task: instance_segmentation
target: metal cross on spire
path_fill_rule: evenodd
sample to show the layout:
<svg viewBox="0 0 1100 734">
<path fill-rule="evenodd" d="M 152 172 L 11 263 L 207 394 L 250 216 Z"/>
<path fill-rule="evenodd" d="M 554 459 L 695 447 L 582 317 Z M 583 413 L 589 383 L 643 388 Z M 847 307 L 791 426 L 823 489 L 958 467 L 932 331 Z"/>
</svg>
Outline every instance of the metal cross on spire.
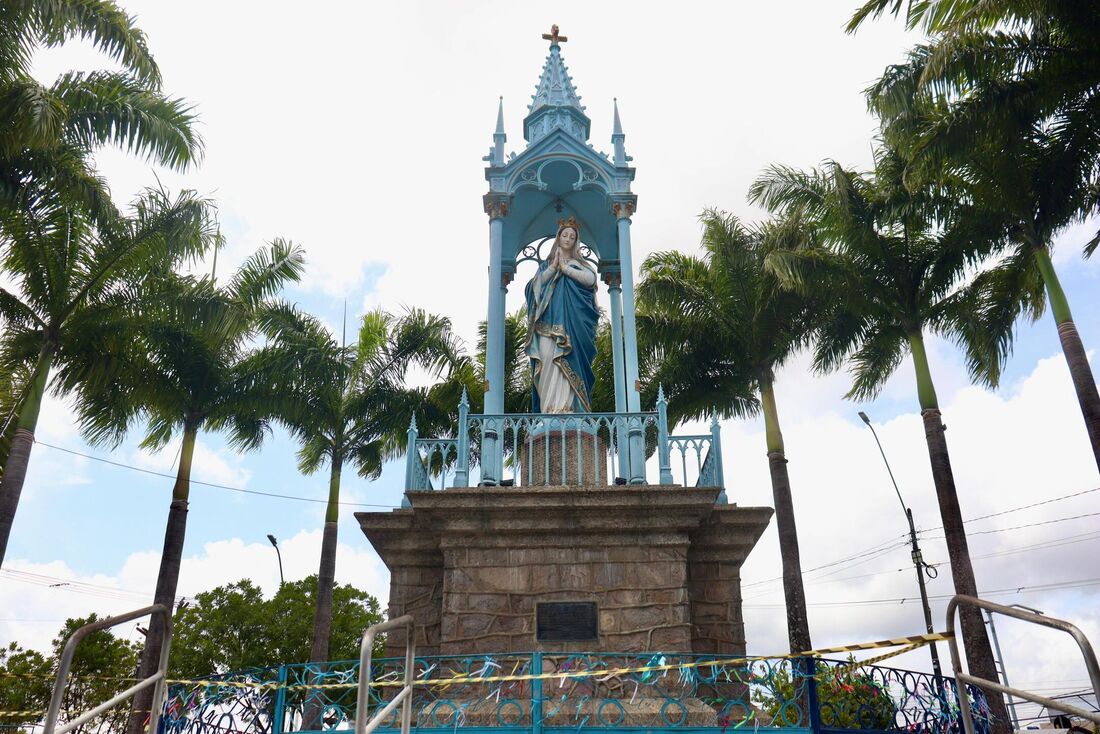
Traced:
<svg viewBox="0 0 1100 734">
<path fill-rule="evenodd" d="M 556 45 L 562 42 L 567 42 L 568 38 L 565 36 L 559 35 L 559 26 L 556 24 L 552 24 L 551 31 L 549 34 L 542 34 L 542 39 L 551 41 L 551 45 Z"/>
</svg>

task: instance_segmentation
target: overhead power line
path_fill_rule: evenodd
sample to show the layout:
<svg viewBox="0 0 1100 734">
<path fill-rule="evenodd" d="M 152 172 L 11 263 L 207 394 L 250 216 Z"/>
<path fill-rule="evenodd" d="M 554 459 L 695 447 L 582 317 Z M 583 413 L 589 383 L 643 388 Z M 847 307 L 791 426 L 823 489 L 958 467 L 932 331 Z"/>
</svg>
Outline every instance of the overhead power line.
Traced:
<svg viewBox="0 0 1100 734">
<path fill-rule="evenodd" d="M 1091 517 L 1100 516 L 1100 512 L 1092 512 L 1030 523 L 1004 528 L 1000 528 L 981 531 L 968 531 L 967 535 L 972 536 L 998 533 L 1052 524 Z M 944 539 L 946 536 L 923 536 L 927 539 Z"/>
<path fill-rule="evenodd" d="M 150 593 L 92 583 L 70 578 L 65 578 L 14 569 L 0 569 L 0 580 L 8 580 L 68 592 L 121 601 L 147 600 L 151 598 Z M 177 601 L 192 601 L 189 597 L 179 596 Z"/>
<path fill-rule="evenodd" d="M 908 546 L 907 535 L 903 534 L 881 542 L 855 554 L 801 572 L 803 577 L 822 569 L 838 566 L 877 553 L 885 544 L 894 543 L 888 550 Z M 964 520 L 964 524 L 987 519 L 1089 494 L 1100 490 L 1100 486 L 1089 489 L 1070 493 L 990 514 Z M 972 532 L 967 535 L 988 534 L 1088 517 L 1093 515 L 1085 514 L 1009 528 Z M 767 579 L 743 584 L 744 589 L 782 581 L 782 575 Z M 943 525 L 931 528 L 917 530 L 921 534 L 942 530 Z M 927 539 L 942 539 L 944 536 L 932 536 Z M 838 567 L 837 572 L 846 570 Z M 852 567 L 859 563 L 851 563 Z M 900 538 L 902 542 L 896 542 Z"/>
<path fill-rule="evenodd" d="M 147 469 L 62 447 L 36 440 L 35 444 L 120 468 L 156 476 L 175 480 L 175 475 Z M 327 504 L 327 499 L 314 498 L 252 490 L 220 484 L 191 479 L 191 484 L 226 490 L 246 494 L 282 499 Z M 338 505 L 354 507 L 366 507 L 386 509 L 395 509 L 395 505 L 388 505 L 340 501 Z"/>
<path fill-rule="evenodd" d="M 1081 496 L 1095 492 L 1100 491 L 1100 486 L 1089 489 L 1044 500 L 1021 506 L 965 520 L 962 522 L 967 523 L 975 522 L 1049 504 L 1056 502 Z M 943 525 L 934 527 L 923 529 L 924 532 L 930 532 L 943 529 Z"/>
<path fill-rule="evenodd" d="M 971 556 L 972 561 L 1004 556 L 1035 550 L 1041 550 L 1079 543 L 1100 540 L 1100 531 L 1091 531 L 1081 534 L 1063 537 L 1007 549 L 992 553 Z M 899 568 L 882 570 L 863 574 L 828 579 L 821 577 L 808 582 L 807 586 L 835 583 L 903 572 L 908 573 L 913 573 L 913 566 L 907 566 Z M 754 597 L 745 597 L 745 599 L 757 598 L 773 591 L 769 591 Z M 929 564 L 935 566 L 940 564 Z"/>
<path fill-rule="evenodd" d="M 1002 589 L 980 591 L 981 597 L 998 596 L 1020 593 L 1096 586 L 1100 586 L 1100 578 L 1070 580 L 1045 584 L 1027 585 Z M 903 597 L 899 598 L 852 600 L 807 603 L 807 606 L 828 607 L 876 606 L 895 604 L 920 603 L 920 599 L 916 597 Z M 781 603 L 773 604 L 745 604 L 744 608 L 774 609 L 786 607 Z M 940 600 L 953 598 L 954 594 L 940 594 L 928 598 Z"/>
</svg>

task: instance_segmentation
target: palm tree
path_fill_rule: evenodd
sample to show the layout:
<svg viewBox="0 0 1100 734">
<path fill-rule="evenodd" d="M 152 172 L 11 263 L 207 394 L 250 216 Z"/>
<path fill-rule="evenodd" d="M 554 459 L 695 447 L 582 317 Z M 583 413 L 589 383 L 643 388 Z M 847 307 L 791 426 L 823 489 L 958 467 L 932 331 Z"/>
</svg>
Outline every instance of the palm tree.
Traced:
<svg viewBox="0 0 1100 734">
<path fill-rule="evenodd" d="M 291 243 L 278 239 L 246 260 L 226 284 L 218 287 L 211 278 L 198 279 L 166 273 L 158 284 L 161 299 L 140 310 L 134 310 L 107 324 L 96 336 L 107 356 L 94 352 L 84 360 L 76 360 L 62 372 L 63 386 L 75 390 L 82 433 L 91 444 L 117 445 L 137 421 L 147 422 L 143 448 L 160 449 L 181 436 L 178 468 L 169 509 L 154 601 L 173 609 L 184 543 L 193 457 L 198 436 L 203 431 L 227 429 L 238 447 L 253 448 L 261 442 L 266 425 L 261 418 L 277 396 L 271 387 L 255 380 L 250 367 L 250 342 L 257 334 L 257 320 L 284 284 L 298 279 L 302 272 L 302 251 Z M 150 625 L 137 676 L 146 677 L 155 672 L 163 640 L 159 626 Z M 129 731 L 140 734 L 153 691 L 146 689 L 135 700 L 135 714 L 130 720 Z M 112 379 L 94 379 L 104 362 L 114 365 Z"/>
<path fill-rule="evenodd" d="M 814 368 L 830 372 L 849 362 L 854 379 L 848 398 L 867 399 L 875 396 L 908 353 L 912 356 L 927 445 L 957 593 L 978 596 L 938 402 L 924 342 L 927 331 L 953 339 L 964 348 L 973 378 L 995 385 L 1012 333 L 988 335 L 973 290 L 958 288 L 966 268 L 988 245 L 988 217 L 953 200 L 958 188 L 907 188 L 903 180 L 906 161 L 886 147 L 877 152 L 874 174 L 856 174 L 834 163 L 808 173 L 774 165 L 751 186 L 750 198 L 773 211 L 802 216 L 820 239 L 821 247 L 772 252 L 768 264 L 783 281 L 801 291 L 820 294 L 827 304 L 825 321 L 815 337 Z M 967 658 L 975 674 L 995 681 L 996 670 L 980 611 L 967 607 L 961 611 L 963 637 Z M 990 702 L 997 721 L 1008 722 L 1003 700 L 997 695 Z"/>
<path fill-rule="evenodd" d="M 2 433 L 10 443 L 0 487 L 0 560 L 2 564 L 30 458 L 40 408 L 53 366 L 96 359 L 101 353 L 90 335 L 102 333 L 103 325 L 127 308 L 134 308 L 146 295 L 141 285 L 156 269 L 167 270 L 182 260 L 202 253 L 215 238 L 210 203 L 187 191 L 172 199 L 164 191 L 149 190 L 136 203 L 131 217 L 97 225 L 87 213 L 67 206 L 59 194 L 44 192 L 34 206 L 0 210 L 0 266 L 17 284 L 14 293 L 0 288 L 0 322 L 4 333 L 0 348 L 0 369 L 13 375 L 12 389 L 20 391 L 8 397 Z M 110 365 L 101 363 L 95 377 Z"/>
<path fill-rule="evenodd" d="M 329 466 L 329 491 L 322 540 L 310 660 L 317 665 L 328 661 L 336 555 L 341 476 L 345 465 L 353 465 L 361 476 L 378 478 L 386 462 L 405 449 L 409 417 L 426 409 L 429 390 L 404 386 L 409 368 L 418 367 L 437 377 L 460 359 L 460 349 L 448 319 L 412 309 L 398 318 L 377 308 L 363 316 L 356 345 L 344 346 L 317 320 L 288 306 L 266 312 L 261 324 L 272 341 L 248 360 L 252 382 L 270 384 L 281 397 L 269 417 L 282 423 L 300 443 L 299 469 L 310 475 L 327 462 Z"/>
<path fill-rule="evenodd" d="M 42 184 L 65 195 L 69 204 L 79 204 L 98 214 L 114 211 L 102 180 L 97 177 L 86 155 L 100 145 L 111 144 L 181 170 L 197 160 L 202 144 L 193 128 L 194 114 L 183 100 L 167 98 L 160 90 L 160 72 L 148 49 L 144 34 L 113 0 L 0 0 L 0 207 L 18 206 L 35 198 Z M 40 46 L 55 47 L 73 38 L 87 39 L 123 68 L 123 72 L 69 72 L 47 87 L 39 83 L 30 73 L 34 51 Z"/>
<path fill-rule="evenodd" d="M 670 422 L 687 418 L 696 419 L 713 414 L 726 418 L 764 414 L 767 450 L 780 543 L 790 650 L 795 653 L 812 649 L 807 616 L 791 490 L 774 389 L 775 373 L 814 331 L 812 301 L 795 292 L 783 289 L 763 264 L 778 240 L 796 233 L 794 225 L 745 226 L 733 216 L 712 210 L 703 214 L 702 259 L 673 251 L 653 254 L 644 262 L 638 292 L 638 325 L 640 342 L 650 348 L 655 381 L 663 383 L 669 391 Z"/>
<path fill-rule="evenodd" d="M 884 120 L 888 140 L 909 141 L 916 170 L 909 175 L 934 178 L 946 171 L 971 181 L 974 196 L 987 208 L 1004 218 L 1006 227 L 998 243 L 1008 263 L 986 277 L 998 317 L 1011 320 L 1024 311 L 1037 320 L 1048 299 L 1082 412 L 1095 460 L 1100 469 L 1100 392 L 1049 253 L 1054 237 L 1066 225 L 1098 211 L 1100 172 L 1100 97 L 1100 5 L 1079 2 L 1027 3 L 935 0 L 907 5 L 906 15 L 909 25 L 922 25 L 934 35 L 932 42 L 913 48 L 906 63 L 888 68 L 883 78 L 867 91 L 870 105 Z M 868 17 L 902 10 L 899 0 L 871 0 L 857 12 L 849 28 L 853 30 Z M 1100 242 L 1100 234 L 1084 247 L 1089 257 Z"/>
</svg>

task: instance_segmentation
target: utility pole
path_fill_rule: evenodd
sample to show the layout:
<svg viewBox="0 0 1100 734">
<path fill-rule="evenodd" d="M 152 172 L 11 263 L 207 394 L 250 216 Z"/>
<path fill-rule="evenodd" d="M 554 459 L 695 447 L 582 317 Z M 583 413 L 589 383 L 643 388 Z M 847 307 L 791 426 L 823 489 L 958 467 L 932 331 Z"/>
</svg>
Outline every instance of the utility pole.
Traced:
<svg viewBox="0 0 1100 734">
<path fill-rule="evenodd" d="M 934 578 L 934 568 L 924 563 L 918 542 L 912 512 L 905 504 L 878 436 L 869 418 L 865 412 L 861 411 L 857 414 L 871 430 L 879 449 L 898 498 L 907 519 L 911 548 L 911 556 L 915 567 L 927 632 L 932 635 L 934 631 L 931 610 L 929 605 L 925 581 L 925 573 Z M 932 641 L 929 646 L 934 676 L 937 681 L 937 688 L 942 678 L 942 672 L 936 644 Z"/>
</svg>

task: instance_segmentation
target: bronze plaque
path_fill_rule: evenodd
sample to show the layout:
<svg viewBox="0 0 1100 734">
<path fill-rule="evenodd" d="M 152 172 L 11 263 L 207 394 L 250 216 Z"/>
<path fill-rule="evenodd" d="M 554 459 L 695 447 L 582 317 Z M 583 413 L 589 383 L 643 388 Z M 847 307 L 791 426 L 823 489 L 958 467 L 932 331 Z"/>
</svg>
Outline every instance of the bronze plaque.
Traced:
<svg viewBox="0 0 1100 734">
<path fill-rule="evenodd" d="M 596 640 L 598 636 L 598 617 L 597 604 L 593 602 L 545 602 L 536 604 L 536 640 L 547 642 L 580 641 Z"/>
</svg>

